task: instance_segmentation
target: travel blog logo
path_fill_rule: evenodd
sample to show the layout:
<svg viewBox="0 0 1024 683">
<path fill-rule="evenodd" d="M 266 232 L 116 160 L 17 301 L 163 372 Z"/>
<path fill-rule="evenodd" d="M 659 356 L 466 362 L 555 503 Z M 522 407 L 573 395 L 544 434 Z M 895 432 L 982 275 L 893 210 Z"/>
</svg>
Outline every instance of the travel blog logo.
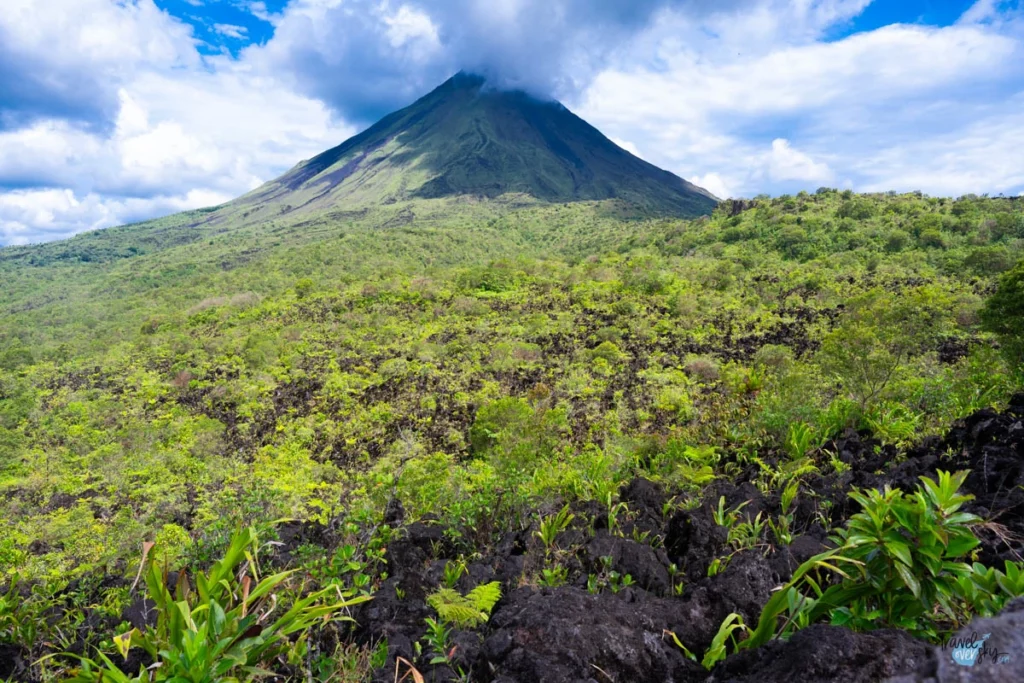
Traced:
<svg viewBox="0 0 1024 683">
<path fill-rule="evenodd" d="M 987 633 L 980 636 L 975 632 L 969 637 L 952 638 L 942 645 L 943 651 L 949 650 L 954 663 L 963 666 L 972 667 L 979 662 L 988 659 L 999 664 L 1006 664 L 1009 660 L 1009 654 L 1000 652 L 995 648 L 990 647 L 987 643 L 992 634 Z"/>
</svg>

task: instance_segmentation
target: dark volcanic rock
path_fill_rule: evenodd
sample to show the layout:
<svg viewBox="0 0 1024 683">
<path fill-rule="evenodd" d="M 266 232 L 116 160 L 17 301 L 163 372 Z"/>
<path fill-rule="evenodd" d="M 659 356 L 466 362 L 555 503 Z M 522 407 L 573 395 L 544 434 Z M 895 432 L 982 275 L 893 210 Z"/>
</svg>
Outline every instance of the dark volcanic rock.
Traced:
<svg viewBox="0 0 1024 683">
<path fill-rule="evenodd" d="M 539 591 L 520 589 L 491 617 L 492 635 L 485 641 L 483 652 L 497 680 L 543 683 L 561 683 L 605 680 L 662 683 L 702 681 L 706 674 L 701 667 L 686 659 L 671 639 L 664 636 L 664 630 L 683 629 L 678 623 L 685 619 L 677 601 L 649 598 L 640 603 L 631 601 L 631 591 L 615 595 L 605 593 L 594 595 L 575 588 L 563 588 Z"/>
<path fill-rule="evenodd" d="M 713 558 L 723 554 L 727 538 L 727 530 L 715 523 L 707 503 L 702 507 L 692 511 L 682 511 L 675 514 L 668 523 L 665 541 L 665 547 L 669 557 L 685 574 L 689 581 L 695 581 L 706 575 L 708 566 Z"/>
<path fill-rule="evenodd" d="M 839 681 L 843 683 L 873 683 L 889 676 L 898 675 L 914 670 L 928 659 L 929 646 L 899 630 L 885 630 L 868 633 L 855 633 L 843 628 L 824 625 L 815 625 L 796 633 L 788 642 L 773 641 L 760 648 L 741 652 L 728 658 L 714 669 L 706 683 L 831 683 Z"/>
<path fill-rule="evenodd" d="M 27 653 L 17 646 L 12 644 L 0 644 L 0 679 L 7 680 L 18 680 L 12 677 L 19 675 L 26 671 L 28 664 L 28 658 Z"/>
<path fill-rule="evenodd" d="M 663 550 L 656 551 L 649 545 L 629 539 L 612 536 L 603 530 L 586 546 L 591 571 L 597 573 L 601 571 L 601 557 L 613 557 L 612 565 L 613 569 L 623 575 L 629 575 L 641 588 L 659 594 L 666 594 L 670 588 L 670 579 L 667 567 L 668 561 Z"/>
<path fill-rule="evenodd" d="M 778 577 L 767 560 L 757 551 L 744 551 L 735 555 L 723 573 L 710 578 L 705 578 L 687 591 L 683 603 L 687 621 L 686 633 L 677 633 L 683 641 L 693 652 L 703 652 L 711 643 L 721 623 L 731 613 L 736 612 L 749 624 L 756 624 L 763 606 L 770 598 L 772 590 L 780 584 Z"/>
<path fill-rule="evenodd" d="M 988 619 L 977 619 L 957 633 L 954 639 L 974 642 L 988 634 L 984 648 L 973 666 L 967 667 L 955 663 L 948 648 L 937 647 L 932 649 L 926 659 L 913 674 L 893 678 L 887 683 L 1018 683 L 1024 680 L 1024 598 L 1019 598 L 1009 604 L 999 616 Z"/>
</svg>

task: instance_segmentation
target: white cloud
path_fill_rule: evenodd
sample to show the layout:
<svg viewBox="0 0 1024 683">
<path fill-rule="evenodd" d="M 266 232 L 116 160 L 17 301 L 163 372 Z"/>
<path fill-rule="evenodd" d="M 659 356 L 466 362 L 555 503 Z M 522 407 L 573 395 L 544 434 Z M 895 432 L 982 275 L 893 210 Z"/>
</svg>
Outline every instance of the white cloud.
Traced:
<svg viewBox="0 0 1024 683">
<path fill-rule="evenodd" d="M 42 112 L 20 125 L 0 129 L 0 187 L 19 188 L 0 192 L 0 244 L 51 239 L 81 231 L 221 201 L 244 193 L 306 158 L 343 141 L 357 130 L 336 118 L 324 103 L 296 94 L 271 77 L 229 57 L 200 58 L 190 38 L 163 53 L 158 40 L 133 47 L 130 41 L 155 29 L 150 23 L 174 22 L 143 0 L 117 7 L 95 6 L 96 12 L 112 12 L 110 24 L 85 33 L 89 49 L 84 48 L 75 69 L 105 76 L 104 87 L 112 92 L 97 126 Z M 52 27 L 45 28 L 37 5 L 19 7 L 36 18 L 0 19 L 6 31 L 12 26 L 42 27 L 43 36 L 24 36 L 20 42 L 23 59 L 40 61 L 46 41 L 56 41 Z M 50 60 L 63 59 L 59 44 Z M 64 26 L 65 34 L 78 35 L 76 27 Z M 124 68 L 112 68 L 111 63 L 123 58 Z M 69 66 L 63 73 L 76 73 Z"/>
<path fill-rule="evenodd" d="M 33 0 L 5 0 L 0 17 L 0 92 L 5 92 L 0 107 L 0 129 L 6 119 L 9 127 L 38 117 L 57 116 L 99 125 L 116 110 L 118 84 L 144 70 L 168 70 L 200 66 L 200 61 L 189 26 L 160 11 L 151 0 L 49 0 L 44 3 Z"/>
<path fill-rule="evenodd" d="M 634 143 L 620 138 L 610 138 L 616 145 L 629 152 L 635 156 L 640 158 L 644 158 Z"/>
<path fill-rule="evenodd" d="M 688 180 L 707 190 L 720 199 L 726 199 L 732 196 L 727 184 L 717 173 L 710 173 L 700 176 L 694 176 Z"/>
<path fill-rule="evenodd" d="M 770 179 L 777 181 L 798 181 L 810 183 L 828 183 L 834 179 L 834 174 L 827 164 L 814 161 L 810 156 L 792 148 L 788 140 L 779 138 L 772 141 L 771 152 L 767 163 Z"/>
<path fill-rule="evenodd" d="M 1024 191 L 1024 100 L 1024 94 L 1020 94 L 960 129 L 924 139 L 911 139 L 883 148 L 853 161 L 851 165 L 865 179 L 861 187 L 867 191 L 928 189 L 930 193 L 953 196 L 969 193 L 1018 194 Z"/>
<path fill-rule="evenodd" d="M 227 37 L 235 39 L 242 40 L 247 38 L 248 29 L 246 27 L 232 24 L 216 23 L 213 26 L 213 30 L 218 33 Z"/>
<path fill-rule="evenodd" d="M 995 116 L 991 106 L 1024 90 L 1022 38 L 1006 24 L 961 23 L 945 28 L 896 25 L 828 42 L 820 34 L 834 16 L 853 16 L 865 3 L 820 5 L 818 12 L 806 12 L 808 3 L 791 3 L 788 12 L 768 1 L 733 24 L 715 18 L 709 35 L 709 24 L 680 17 L 655 29 L 615 66 L 601 73 L 584 95 L 579 113 L 611 136 L 628 138 L 650 152 L 649 160 L 691 179 L 720 184 L 714 194 L 749 196 L 848 181 L 857 189 L 876 188 L 881 180 L 903 188 L 902 178 L 914 177 L 918 189 L 934 193 L 1024 189 L 1010 167 L 984 161 L 985 154 L 966 152 L 988 148 L 970 129 L 980 117 Z M 959 175 L 939 170 L 934 161 L 942 149 L 958 148 Z M 885 172 L 899 150 L 912 149 L 917 153 L 902 163 L 903 176 Z M 952 180 L 957 177 L 972 186 L 958 190 Z M 1016 126 L 1003 116 L 1005 137 Z M 1013 111 L 1012 106 L 999 104 L 998 110 Z"/>
<path fill-rule="evenodd" d="M 120 92 L 120 111 L 114 131 L 110 134 L 88 132 L 62 121 L 41 121 L 25 129 L 0 134 L 0 184 L 14 185 L 30 177 L 35 185 L 74 188 L 77 192 L 146 197 L 163 194 L 177 194 L 203 188 L 237 196 L 304 159 L 349 137 L 356 129 L 334 122 L 325 105 L 232 73 L 195 73 L 191 81 L 152 75 L 138 79 Z"/>
<path fill-rule="evenodd" d="M 238 5 L 246 10 L 255 17 L 260 20 L 271 24 L 276 25 L 282 17 L 282 13 L 274 13 L 269 11 L 265 2 L 257 0 L 256 1 L 242 2 Z"/>
<path fill-rule="evenodd" d="M 43 239 L 62 239 L 85 230 L 98 229 L 159 215 L 220 204 L 229 200 L 231 196 L 206 190 L 192 190 L 180 196 L 161 196 L 143 199 L 139 198 L 115 199 L 92 193 L 79 197 L 71 189 L 46 189 L 42 190 L 21 190 L 0 194 L 0 244 L 25 244 Z"/>
</svg>

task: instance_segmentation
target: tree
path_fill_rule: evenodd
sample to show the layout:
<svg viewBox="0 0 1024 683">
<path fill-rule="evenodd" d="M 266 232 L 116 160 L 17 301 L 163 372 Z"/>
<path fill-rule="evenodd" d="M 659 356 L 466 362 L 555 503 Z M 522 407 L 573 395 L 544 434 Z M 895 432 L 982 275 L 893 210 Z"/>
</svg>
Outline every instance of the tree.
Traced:
<svg viewBox="0 0 1024 683">
<path fill-rule="evenodd" d="M 986 302 L 980 313 L 982 324 L 986 330 L 996 334 L 1000 339 L 1004 352 L 1011 363 L 1018 365 L 1024 363 L 1024 261 L 1020 261 L 1014 268 L 1002 275 L 997 290 Z"/>
<path fill-rule="evenodd" d="M 880 289 L 873 290 L 852 300 L 839 326 L 826 337 L 818 358 L 819 364 L 826 373 L 835 377 L 859 404 L 862 410 L 866 410 L 875 402 L 911 359 L 933 348 L 937 339 L 950 324 L 950 298 L 932 288 L 923 287 L 899 296 Z"/>
</svg>

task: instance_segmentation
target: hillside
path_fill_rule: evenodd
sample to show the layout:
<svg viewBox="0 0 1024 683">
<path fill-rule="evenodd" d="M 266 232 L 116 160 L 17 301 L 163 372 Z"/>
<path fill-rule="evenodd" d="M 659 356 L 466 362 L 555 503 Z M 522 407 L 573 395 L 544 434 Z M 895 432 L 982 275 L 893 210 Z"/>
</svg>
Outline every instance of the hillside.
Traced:
<svg viewBox="0 0 1024 683">
<path fill-rule="evenodd" d="M 851 653 L 899 648 L 907 656 L 875 661 L 879 678 L 923 657 L 923 640 L 935 642 L 977 614 L 995 614 L 1013 593 L 1024 533 L 1021 458 L 1021 366 L 1012 330 L 994 335 L 987 306 L 1024 254 L 1024 211 L 1018 199 L 821 192 L 722 204 L 710 216 L 691 220 L 638 217 L 628 205 L 608 201 L 545 205 L 508 198 L 479 204 L 451 198 L 408 200 L 425 221 L 393 222 L 399 207 L 379 207 L 347 222 L 245 227 L 222 233 L 199 212 L 44 246 L 0 251 L 0 273 L 6 276 L 0 321 L 0 574 L 16 577 L 0 611 L 0 678 L 59 681 L 75 662 L 54 652 L 105 652 L 133 674 L 148 661 L 138 646 L 124 664 L 111 637 L 146 625 L 137 608 L 145 583 L 133 588 L 142 542 L 156 540 L 159 562 L 194 577 L 224 553 L 237 528 L 255 528 L 259 571 L 298 569 L 274 595 L 286 605 L 315 589 L 374 599 L 351 610 L 357 624 L 337 621 L 293 641 L 267 664 L 288 680 L 392 680 L 398 655 L 437 680 L 540 680 L 538 670 L 569 681 L 592 675 L 591 662 L 623 681 L 706 680 L 708 673 L 661 633 L 670 630 L 700 659 L 732 611 L 753 628 L 770 594 L 861 510 L 847 495 L 851 487 L 914 486 L 939 470 L 972 469 L 961 489 L 978 497 L 963 509 L 984 516 L 985 525 L 951 526 L 979 562 L 1002 573 L 944 610 L 930 611 L 902 584 L 811 618 L 807 599 L 794 599 L 775 626 L 834 621 L 865 630 L 884 623 L 922 640 L 851 640 L 824 660 L 839 668 L 814 680 L 845 679 Z M 430 632 L 426 618 L 442 618 L 426 597 L 449 583 L 462 592 L 494 580 L 504 594 L 491 615 Z M 720 664 L 738 680 L 800 680 L 763 678 L 742 652 Z M 603 659 L 610 632 L 645 658 Z M 915 580 L 934 583 L 915 547 Z M 822 571 L 817 580 L 842 587 L 842 577 Z M 739 647 L 727 641 L 711 665 Z M 815 631 L 821 643 L 848 636 Z"/>
<path fill-rule="evenodd" d="M 542 102 L 522 92 L 491 89 L 482 77 L 460 73 L 411 105 L 391 114 L 358 135 L 300 165 L 231 204 L 257 218 L 275 217 L 281 213 L 313 213 L 332 208 L 354 208 L 402 201 L 457 196 L 495 198 L 510 194 L 521 194 L 550 203 L 620 199 L 653 214 L 688 217 L 709 213 L 717 201 L 711 194 L 628 153 L 557 102 Z"/>
</svg>

